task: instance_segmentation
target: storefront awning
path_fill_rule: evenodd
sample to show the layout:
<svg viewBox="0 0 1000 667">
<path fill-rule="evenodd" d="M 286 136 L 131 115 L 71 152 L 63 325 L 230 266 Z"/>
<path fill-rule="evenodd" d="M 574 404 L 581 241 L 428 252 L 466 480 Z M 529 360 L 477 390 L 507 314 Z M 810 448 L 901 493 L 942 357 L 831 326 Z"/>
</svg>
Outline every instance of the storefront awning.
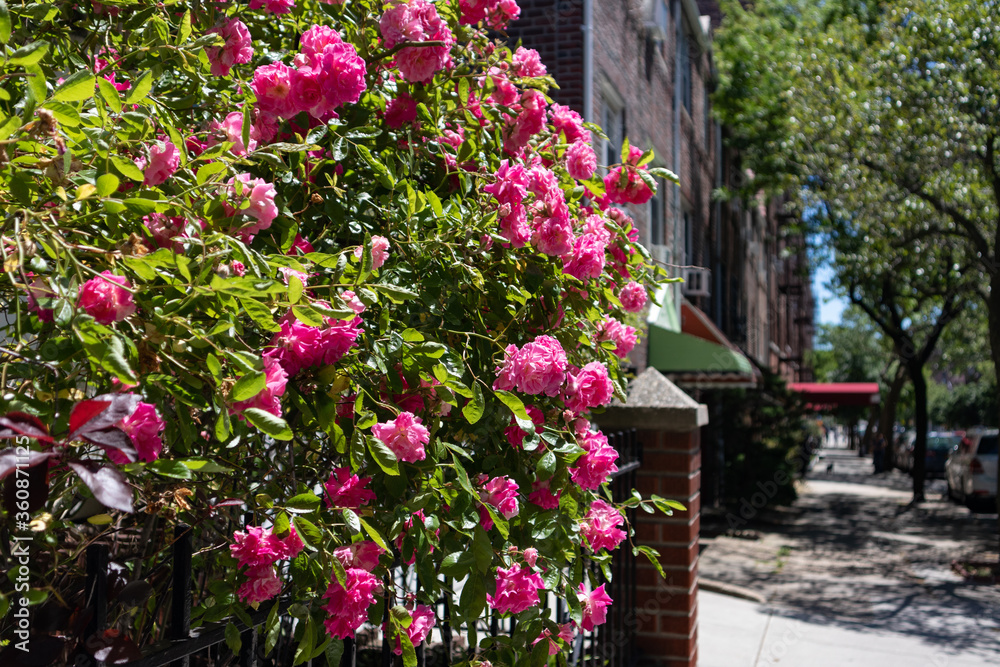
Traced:
<svg viewBox="0 0 1000 667">
<path fill-rule="evenodd" d="M 802 394 L 803 398 L 814 406 L 868 406 L 878 404 L 880 400 L 879 385 L 875 383 L 790 383 L 788 386 L 789 390 Z"/>
<path fill-rule="evenodd" d="M 756 376 L 754 366 L 736 347 L 731 344 L 706 315 L 686 301 L 682 301 L 681 317 L 679 322 L 676 308 L 671 298 L 673 290 L 669 287 L 657 295 L 662 305 L 651 309 L 648 320 L 649 328 L 649 365 L 664 374 L 675 383 L 686 388 L 743 388 L 756 386 Z"/>
</svg>

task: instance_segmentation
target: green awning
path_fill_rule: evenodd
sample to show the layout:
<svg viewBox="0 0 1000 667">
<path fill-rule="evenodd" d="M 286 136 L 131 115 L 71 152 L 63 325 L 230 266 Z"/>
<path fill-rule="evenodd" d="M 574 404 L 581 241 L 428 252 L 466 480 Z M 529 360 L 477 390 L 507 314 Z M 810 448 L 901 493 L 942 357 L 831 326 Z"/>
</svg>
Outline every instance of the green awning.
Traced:
<svg viewBox="0 0 1000 667">
<path fill-rule="evenodd" d="M 752 377 L 754 373 L 753 367 L 747 358 L 739 352 L 688 334 L 672 331 L 662 326 L 657 322 L 649 322 L 649 365 L 666 374 L 689 373 L 703 373 L 712 374 L 729 373 Z"/>
</svg>

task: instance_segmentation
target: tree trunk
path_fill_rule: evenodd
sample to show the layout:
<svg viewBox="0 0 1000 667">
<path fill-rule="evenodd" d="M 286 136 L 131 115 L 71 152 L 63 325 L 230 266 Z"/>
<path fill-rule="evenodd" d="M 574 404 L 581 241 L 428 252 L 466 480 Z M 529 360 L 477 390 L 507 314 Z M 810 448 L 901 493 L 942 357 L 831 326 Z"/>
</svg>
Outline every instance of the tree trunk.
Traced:
<svg viewBox="0 0 1000 667">
<path fill-rule="evenodd" d="M 895 372 L 891 379 L 886 399 L 881 406 L 881 413 L 879 421 L 879 430 L 886 435 L 887 442 L 885 456 L 886 469 L 891 471 L 893 467 L 895 447 L 895 437 L 894 430 L 898 401 L 907 377 L 906 366 L 901 362 L 896 365 Z"/>
<path fill-rule="evenodd" d="M 928 424 L 927 407 L 927 387 L 923 372 L 923 364 L 912 360 L 907 365 L 907 371 L 914 388 L 915 408 L 915 440 L 914 445 L 912 474 L 913 482 L 913 503 L 924 502 L 924 487 L 926 471 L 927 433 Z"/>
</svg>

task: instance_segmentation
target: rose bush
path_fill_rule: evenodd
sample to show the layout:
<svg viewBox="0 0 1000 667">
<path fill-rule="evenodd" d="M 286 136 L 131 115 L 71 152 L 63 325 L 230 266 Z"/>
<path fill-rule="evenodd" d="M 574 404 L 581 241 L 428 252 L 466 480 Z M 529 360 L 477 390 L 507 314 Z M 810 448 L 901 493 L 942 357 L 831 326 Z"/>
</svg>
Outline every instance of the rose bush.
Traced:
<svg viewBox="0 0 1000 667">
<path fill-rule="evenodd" d="M 401 0 L 103 3 L 0 4 L 0 39 L 7 44 L 0 81 L 0 187 L 4 328 L 1 436 L 13 446 L 0 452 L 7 524 L 32 544 L 31 586 L 24 599 L 73 611 L 83 607 L 80 556 L 87 543 L 108 542 L 122 580 L 144 582 L 141 605 L 114 608 L 111 620 L 126 648 L 162 637 L 166 580 L 158 575 L 177 523 L 194 526 L 195 624 L 226 620 L 283 597 L 297 602 L 299 656 L 330 655 L 367 620 L 387 627 L 407 665 L 435 622 L 433 604 L 442 596 L 453 597 L 453 624 L 465 623 L 475 647 L 475 624 L 488 607 L 519 619 L 513 636 L 483 639 L 477 658 L 508 666 L 564 649 L 575 628 L 600 624 L 611 601 L 583 559 L 607 570 L 612 551 L 630 535 L 622 509 L 645 501 L 611 504 L 606 484 L 618 454 L 589 423 L 587 412 L 625 394 L 621 360 L 637 342 L 624 313 L 640 311 L 662 273 L 651 264 L 629 216 L 609 203 L 645 201 L 655 188 L 647 154 L 625 144 L 623 161 L 601 178 L 591 142 L 602 131 L 544 95 L 552 82 L 535 52 L 491 38 L 519 13 L 514 0 Z M 87 639 L 59 629 L 48 646 L 65 660 L 88 648 Z M 389 568 L 411 562 L 421 584 L 415 598 L 385 576 Z M 566 599 L 574 625 L 559 625 L 539 603 L 540 590 Z M 0 616 L 22 599 L 5 579 Z M 266 627 L 271 648 L 276 617 Z"/>
</svg>

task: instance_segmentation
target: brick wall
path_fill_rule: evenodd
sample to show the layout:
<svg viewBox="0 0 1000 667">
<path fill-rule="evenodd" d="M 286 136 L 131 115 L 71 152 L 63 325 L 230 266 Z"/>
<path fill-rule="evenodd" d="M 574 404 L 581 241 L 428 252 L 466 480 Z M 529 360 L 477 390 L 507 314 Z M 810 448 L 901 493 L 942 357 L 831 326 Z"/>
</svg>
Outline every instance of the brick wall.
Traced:
<svg viewBox="0 0 1000 667">
<path fill-rule="evenodd" d="M 699 548 L 701 463 L 700 430 L 684 433 L 666 433 L 659 431 L 640 431 L 638 435 L 644 447 L 643 465 L 638 474 L 638 490 L 646 497 L 655 494 L 682 502 L 688 509 L 683 512 L 675 511 L 673 516 L 641 514 L 637 519 L 636 529 L 638 542 L 656 549 L 660 554 L 660 562 L 666 575 L 664 580 L 649 561 L 641 560 L 638 567 L 637 610 L 637 646 L 644 655 L 641 664 L 651 667 L 694 667 L 697 663 L 697 567 Z"/>
</svg>

